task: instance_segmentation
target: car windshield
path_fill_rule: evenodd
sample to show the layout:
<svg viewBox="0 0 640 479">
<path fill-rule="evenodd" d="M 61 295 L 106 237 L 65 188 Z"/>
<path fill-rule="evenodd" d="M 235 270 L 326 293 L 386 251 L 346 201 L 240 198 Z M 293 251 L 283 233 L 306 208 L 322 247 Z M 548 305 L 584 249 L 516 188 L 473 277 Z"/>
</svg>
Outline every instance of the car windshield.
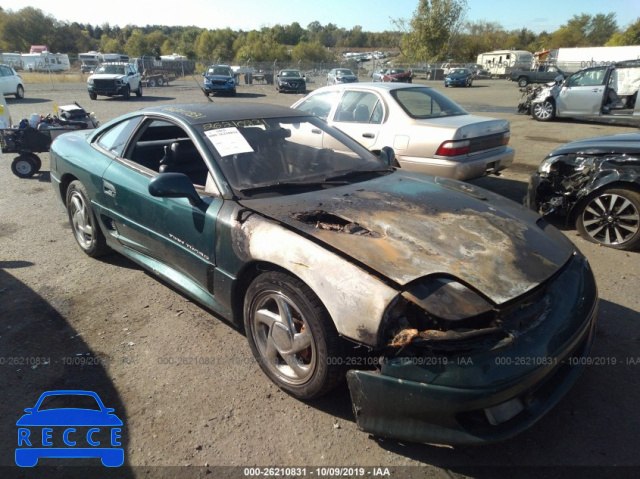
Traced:
<svg viewBox="0 0 640 479">
<path fill-rule="evenodd" d="M 454 74 L 464 75 L 468 73 L 468 71 L 464 69 L 454 69 L 449 73 Z"/>
<path fill-rule="evenodd" d="M 391 94 L 404 111 L 411 117 L 415 119 L 426 119 L 465 115 L 469 114 L 464 109 L 441 93 L 431 88 L 425 87 L 423 88 L 407 88 L 392 90 Z"/>
<path fill-rule="evenodd" d="M 284 70 L 286 71 L 281 71 L 279 76 L 284 77 L 301 77 L 301 75 L 299 71 L 289 70 Z"/>
<path fill-rule="evenodd" d="M 95 73 L 100 74 L 126 74 L 126 67 L 118 65 L 105 65 L 98 67 L 95 71 Z"/>
<path fill-rule="evenodd" d="M 221 67 L 217 67 L 213 68 L 209 68 L 208 73 L 208 75 L 210 75 L 231 76 L 231 71 L 229 68 Z"/>
<path fill-rule="evenodd" d="M 301 188 L 318 188 L 335 186 L 335 178 L 348 172 L 348 179 L 343 179 L 340 183 L 359 180 L 358 172 L 381 174 L 392 171 L 385 163 L 340 131 L 329 126 L 321 119 L 310 116 L 246 120 L 200 125 L 201 130 L 224 175 L 233 189 L 243 196 L 249 196 L 255 191 L 271 188 L 279 192 L 297 192 Z"/>
<path fill-rule="evenodd" d="M 342 69 L 336 71 L 336 75 L 340 76 L 349 75 L 353 75 L 352 71 L 348 69 Z"/>
</svg>

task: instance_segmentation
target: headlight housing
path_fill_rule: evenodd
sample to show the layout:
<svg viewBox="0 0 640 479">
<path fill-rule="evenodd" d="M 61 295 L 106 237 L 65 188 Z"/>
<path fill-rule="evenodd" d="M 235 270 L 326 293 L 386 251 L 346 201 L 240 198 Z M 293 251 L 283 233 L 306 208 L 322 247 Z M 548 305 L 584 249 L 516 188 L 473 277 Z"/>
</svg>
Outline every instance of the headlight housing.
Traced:
<svg viewBox="0 0 640 479">
<path fill-rule="evenodd" d="M 590 156 L 568 155 L 561 155 L 557 156 L 551 156 L 542 161 L 537 171 L 543 176 L 548 175 L 559 168 L 559 165 L 565 166 L 571 168 L 575 171 L 581 171 L 593 165 L 594 158 Z"/>
</svg>

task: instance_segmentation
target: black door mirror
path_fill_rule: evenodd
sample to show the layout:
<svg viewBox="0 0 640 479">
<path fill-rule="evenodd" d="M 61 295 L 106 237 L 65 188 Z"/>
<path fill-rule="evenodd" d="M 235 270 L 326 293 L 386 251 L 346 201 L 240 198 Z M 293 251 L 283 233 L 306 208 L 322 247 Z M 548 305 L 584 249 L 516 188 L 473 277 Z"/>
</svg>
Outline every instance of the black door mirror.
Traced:
<svg viewBox="0 0 640 479">
<path fill-rule="evenodd" d="M 386 146 L 381 149 L 380 156 L 383 162 L 389 166 L 396 167 L 400 167 L 400 166 L 395 156 L 395 151 L 390 147 Z"/>
<path fill-rule="evenodd" d="M 172 173 L 162 173 L 152 179 L 149 184 L 148 190 L 151 195 L 156 197 L 173 198 L 187 198 L 192 206 L 196 206 L 201 205 L 202 201 L 189 177 L 182 173 L 170 172 Z"/>
</svg>

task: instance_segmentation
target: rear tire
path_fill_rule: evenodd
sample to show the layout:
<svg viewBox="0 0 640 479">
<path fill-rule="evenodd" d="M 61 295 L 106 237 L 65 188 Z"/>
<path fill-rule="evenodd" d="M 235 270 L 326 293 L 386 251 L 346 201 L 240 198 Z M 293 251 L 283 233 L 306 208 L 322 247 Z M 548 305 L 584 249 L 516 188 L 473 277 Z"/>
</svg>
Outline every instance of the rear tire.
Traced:
<svg viewBox="0 0 640 479">
<path fill-rule="evenodd" d="M 138 90 L 136 92 L 136 96 L 138 97 L 142 97 L 143 95 L 143 89 L 142 82 L 140 82 L 139 85 Z"/>
<path fill-rule="evenodd" d="M 18 85 L 16 90 L 15 97 L 17 99 L 23 99 L 24 97 L 24 88 L 22 85 Z"/>
<path fill-rule="evenodd" d="M 525 87 L 529 84 L 528 79 L 523 77 L 518 80 L 518 86 L 521 87 Z"/>
</svg>

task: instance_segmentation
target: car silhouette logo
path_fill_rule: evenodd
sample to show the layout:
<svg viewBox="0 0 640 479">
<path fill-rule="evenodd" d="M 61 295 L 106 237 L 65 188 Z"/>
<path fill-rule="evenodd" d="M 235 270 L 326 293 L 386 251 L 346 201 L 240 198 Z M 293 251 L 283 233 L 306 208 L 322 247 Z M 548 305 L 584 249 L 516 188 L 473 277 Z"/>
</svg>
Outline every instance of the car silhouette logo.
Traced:
<svg viewBox="0 0 640 479">
<path fill-rule="evenodd" d="M 114 413 L 114 408 L 106 408 L 97 394 L 91 391 L 77 390 L 56 390 L 43 393 L 33 408 L 25 408 L 26 413 L 15 423 L 18 428 L 18 446 L 15 451 L 15 463 L 21 467 L 34 467 L 40 458 L 100 458 L 105 467 L 120 467 L 124 462 L 124 450 L 121 446 L 121 440 L 123 423 Z M 70 404 L 82 407 L 68 407 Z M 62 407 L 50 407 L 55 404 Z"/>
</svg>

